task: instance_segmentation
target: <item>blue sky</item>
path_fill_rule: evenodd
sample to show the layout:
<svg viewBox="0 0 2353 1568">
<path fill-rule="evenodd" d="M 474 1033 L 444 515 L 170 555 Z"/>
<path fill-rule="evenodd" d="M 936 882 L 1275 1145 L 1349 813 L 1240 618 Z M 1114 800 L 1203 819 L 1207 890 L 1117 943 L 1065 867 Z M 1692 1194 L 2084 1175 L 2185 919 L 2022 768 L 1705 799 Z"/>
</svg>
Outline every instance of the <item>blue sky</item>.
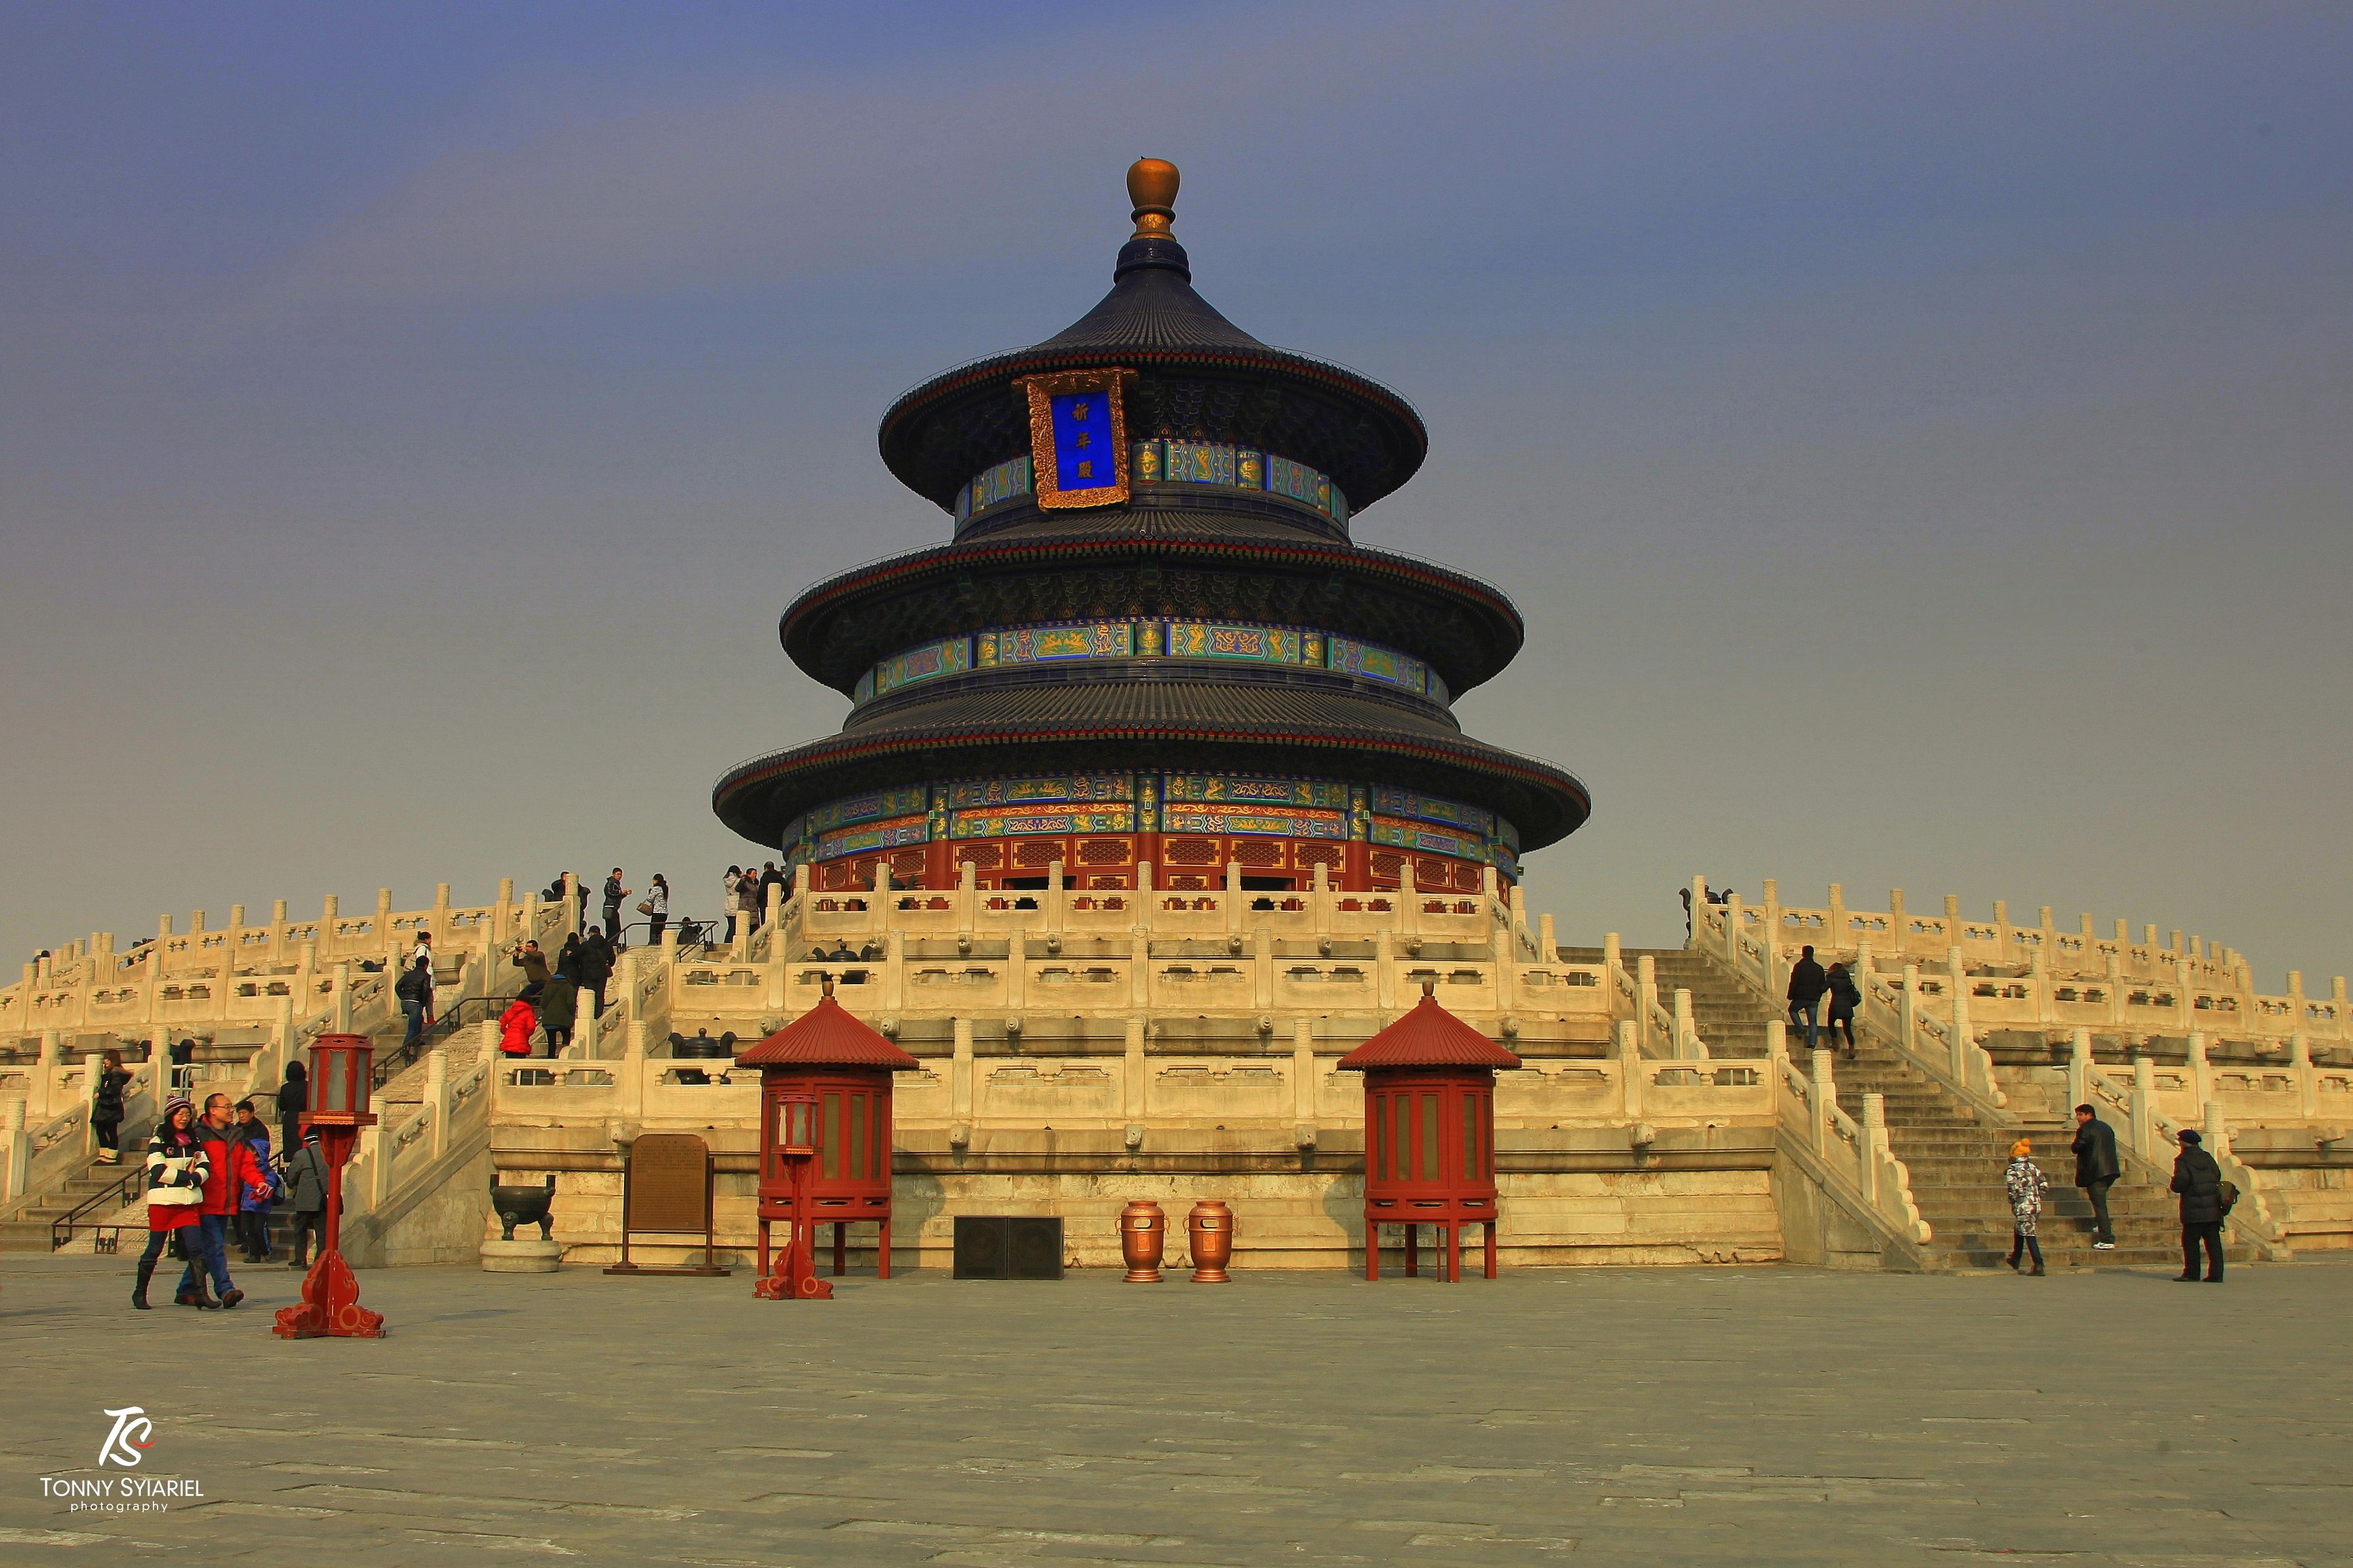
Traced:
<svg viewBox="0 0 2353 1568">
<path fill-rule="evenodd" d="M 1355 364 L 1415 400 L 1434 442 L 1420 479 L 1358 520 L 1359 537 L 1471 568 L 1509 588 L 1530 622 L 1521 661 L 1459 707 L 1473 732 L 1564 762 L 1594 788 L 1592 825 L 1531 863 L 1531 896 L 1575 938 L 1679 939 L 1672 888 L 1694 869 L 1800 902 L 1839 879 L 1852 903 L 2008 900 L 2192 931 L 2245 948 L 2267 986 L 2348 969 L 2347 636 L 2353 15 L 2337 6 L 1038 6 L 0 7 L 0 700 L 1 943 L 21 950 L 240 901 L 486 897 L 501 872 L 541 882 L 558 867 L 665 869 L 691 910 L 744 847 L 708 816 L 709 782 L 738 758 L 836 729 L 844 706 L 781 658 L 774 616 L 802 584 L 947 530 L 874 458 L 873 425 L 897 391 L 952 362 L 1050 336 L 1099 298 L 1126 225 L 1121 171 L 1146 153 L 1184 168 L 1177 224 L 1205 296 L 1259 337 Z"/>
</svg>

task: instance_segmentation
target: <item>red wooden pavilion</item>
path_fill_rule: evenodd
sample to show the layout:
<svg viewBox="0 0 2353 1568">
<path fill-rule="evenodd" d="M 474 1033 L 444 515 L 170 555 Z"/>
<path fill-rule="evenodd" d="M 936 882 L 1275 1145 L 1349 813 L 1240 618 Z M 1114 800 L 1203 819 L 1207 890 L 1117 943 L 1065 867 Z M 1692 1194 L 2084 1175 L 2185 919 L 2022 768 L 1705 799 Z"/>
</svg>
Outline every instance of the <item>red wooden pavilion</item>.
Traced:
<svg viewBox="0 0 2353 1568">
<path fill-rule="evenodd" d="M 789 1221 L 797 1230 L 830 1222 L 834 1226 L 834 1275 L 845 1271 L 848 1226 L 862 1222 L 878 1223 L 878 1277 L 889 1279 L 892 1187 L 892 1075 L 921 1068 L 918 1060 L 839 1005 L 828 978 L 818 1005 L 737 1058 L 738 1066 L 757 1066 L 763 1074 L 762 1159 L 758 1194 L 761 1276 L 771 1273 L 770 1226 Z M 806 1215 L 796 1206 L 791 1165 L 784 1154 L 779 1110 L 786 1098 L 813 1097 L 818 1105 L 813 1165 L 807 1175 Z"/>
<path fill-rule="evenodd" d="M 1391 1223 L 1404 1226 L 1406 1274 L 1416 1274 L 1418 1227 L 1428 1224 L 1444 1236 L 1443 1278 L 1460 1281 L 1461 1227 L 1484 1225 L 1486 1278 L 1498 1272 L 1493 1104 L 1495 1070 L 1521 1067 L 1518 1057 L 1488 1040 L 1434 1001 L 1434 986 L 1425 982 L 1419 1005 L 1340 1060 L 1338 1067 L 1366 1074 L 1366 1279 L 1378 1280 L 1379 1226 Z"/>
</svg>

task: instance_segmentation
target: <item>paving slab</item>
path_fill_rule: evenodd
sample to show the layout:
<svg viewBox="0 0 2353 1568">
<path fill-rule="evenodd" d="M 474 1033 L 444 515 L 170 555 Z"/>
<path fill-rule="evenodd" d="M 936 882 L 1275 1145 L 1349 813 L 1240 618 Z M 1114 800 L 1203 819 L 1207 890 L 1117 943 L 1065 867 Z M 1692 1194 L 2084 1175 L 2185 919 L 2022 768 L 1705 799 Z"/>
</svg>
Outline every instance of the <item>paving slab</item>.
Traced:
<svg viewBox="0 0 2353 1568">
<path fill-rule="evenodd" d="M 248 1270 L 253 1298 L 234 1312 L 128 1308 L 128 1259 L 8 1258 L 0 1268 L 0 1563 L 445 1563 L 487 1550 L 515 1558 L 709 1564 L 1506 1564 L 1551 1563 L 2353 1564 L 2352 1268 L 2301 1265 L 2240 1268 L 2219 1288 L 2122 1268 L 2048 1278 L 1865 1275 L 1782 1267 L 1531 1270 L 1457 1285 L 1286 1271 L 1208 1285 L 1125 1286 L 1109 1270 L 1049 1282 L 956 1282 L 934 1273 L 845 1279 L 831 1303 L 755 1301 L 751 1281 L 418 1268 L 363 1272 L 364 1300 L 388 1316 L 383 1342 L 278 1342 L 268 1311 L 294 1299 L 295 1274 Z M 191 1480 L 200 1491 L 145 1512 L 72 1511 L 43 1481 Z M 153 1426 L 137 1468 L 99 1464 L 115 1411 L 136 1405 Z"/>
</svg>

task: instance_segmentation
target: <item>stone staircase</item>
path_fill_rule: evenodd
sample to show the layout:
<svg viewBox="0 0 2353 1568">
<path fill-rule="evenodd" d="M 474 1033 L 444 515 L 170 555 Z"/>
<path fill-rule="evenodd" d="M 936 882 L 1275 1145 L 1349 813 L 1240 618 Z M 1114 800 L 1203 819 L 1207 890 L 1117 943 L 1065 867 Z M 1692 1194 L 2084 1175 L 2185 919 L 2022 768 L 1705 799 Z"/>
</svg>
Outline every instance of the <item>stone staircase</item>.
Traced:
<svg viewBox="0 0 2353 1568">
<path fill-rule="evenodd" d="M 1861 1037 L 1856 1060 L 1839 1054 L 1832 1071 L 1840 1108 L 1860 1122 L 1867 1092 L 1883 1095 L 1891 1152 L 1907 1167 L 1913 1196 L 1933 1236 L 1925 1250 L 1934 1267 L 1957 1270 L 2002 1267 L 2010 1249 L 2012 1226 L 2004 1179 L 2010 1144 L 2021 1135 L 2031 1140 L 2035 1157 L 2052 1184 L 2038 1232 L 2048 1268 L 2164 1267 L 2178 1270 L 2180 1253 L 2176 1203 L 2169 1193 L 2128 1176 L 2110 1191 L 2110 1208 L 2118 1247 L 2109 1253 L 2093 1250 L 2094 1226 L 2088 1200 L 2073 1184 L 2072 1125 L 1996 1128 L 1867 1035 Z M 1765 1057 L 1767 1025 L 1784 1014 L 1704 952 L 1688 950 L 1627 950 L 1620 960 L 1631 970 L 1645 955 L 1653 961 L 1662 1005 L 1680 989 L 1690 991 L 1694 1024 L 1712 1058 Z M 1599 948 L 1561 948 L 1562 961 L 1598 965 L 1604 958 Z M 1791 1060 L 1803 1071 L 1810 1069 L 1802 1033 L 1789 1038 Z M 2234 1246 L 2226 1254 L 2233 1262 L 2252 1255 Z"/>
<path fill-rule="evenodd" d="M 51 1248 L 51 1225 L 95 1195 L 119 1184 L 132 1167 L 143 1169 L 144 1139 L 133 1145 L 127 1140 L 121 1164 L 102 1163 L 92 1157 L 80 1169 L 34 1199 L 25 1207 L 0 1223 L 0 1252 L 49 1252 Z M 98 1210 L 85 1218 L 98 1217 Z"/>
<path fill-rule="evenodd" d="M 1997 1128 L 1902 1059 L 1894 1048 L 1860 1033 L 1856 1058 L 1849 1061 L 1841 1045 L 1832 1068 L 1839 1107 L 1860 1123 L 1865 1093 L 1882 1094 L 1891 1152 L 1908 1168 L 1912 1195 L 1933 1235 L 1925 1250 L 1934 1267 L 1957 1270 L 2003 1267 L 2011 1243 L 2011 1219 L 2004 1177 L 2011 1143 L 2024 1135 L 2050 1183 L 2038 1235 L 2048 1268 L 2126 1267 L 2179 1268 L 2178 1206 L 2170 1192 L 2127 1175 L 2110 1191 L 2110 1211 L 2117 1245 L 2113 1252 L 2093 1250 L 2094 1221 L 2087 1197 L 2073 1184 L 2073 1123 Z M 1764 1056 L 1767 1024 L 1786 1015 L 1702 952 L 1651 951 L 1662 1000 L 1678 989 L 1690 990 L 1695 1025 L 1712 1057 Z M 1801 1030 L 1788 1041 L 1792 1060 L 1802 1071 L 1810 1070 Z M 1595 950 L 1563 950 L 1588 963 L 1599 962 Z M 2235 1245 L 2225 1249 L 2232 1262 L 2253 1257 Z M 1644 954 L 1630 950 L 1620 956 L 1630 967 Z"/>
</svg>

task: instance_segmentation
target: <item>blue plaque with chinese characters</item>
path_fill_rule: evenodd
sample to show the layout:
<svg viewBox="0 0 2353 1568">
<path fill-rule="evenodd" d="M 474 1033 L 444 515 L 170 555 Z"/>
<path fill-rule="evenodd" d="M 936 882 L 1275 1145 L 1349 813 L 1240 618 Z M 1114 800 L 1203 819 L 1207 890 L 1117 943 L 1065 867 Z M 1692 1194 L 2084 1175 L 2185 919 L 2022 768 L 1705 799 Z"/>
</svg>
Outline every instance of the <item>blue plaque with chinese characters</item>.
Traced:
<svg viewBox="0 0 2353 1568">
<path fill-rule="evenodd" d="M 1058 489 L 1065 493 L 1095 489 L 1115 478 L 1114 447 L 1109 409 L 1110 396 L 1099 391 L 1050 395 L 1050 405 L 1055 441 Z"/>
<path fill-rule="evenodd" d="M 1045 509 L 1088 507 L 1124 503 L 1129 497 L 1129 455 L 1124 423 L 1123 383 L 1131 373 L 1114 368 L 1032 376 L 1022 383 L 1029 402 L 1034 475 L 1039 507 Z"/>
</svg>

